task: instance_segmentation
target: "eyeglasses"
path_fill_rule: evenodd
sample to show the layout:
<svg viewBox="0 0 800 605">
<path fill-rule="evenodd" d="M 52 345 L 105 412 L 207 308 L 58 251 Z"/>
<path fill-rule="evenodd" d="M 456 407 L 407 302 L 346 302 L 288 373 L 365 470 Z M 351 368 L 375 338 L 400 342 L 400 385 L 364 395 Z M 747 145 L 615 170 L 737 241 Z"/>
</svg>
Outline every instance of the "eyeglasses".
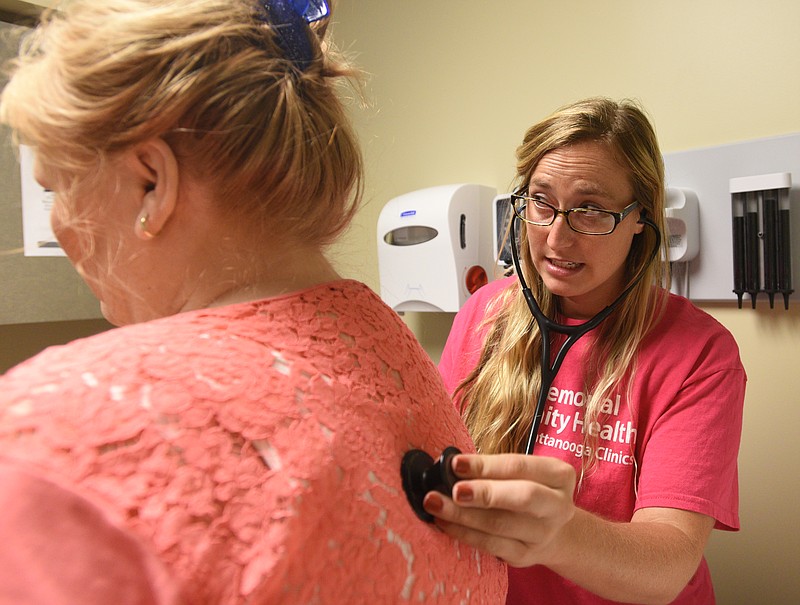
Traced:
<svg viewBox="0 0 800 605">
<path fill-rule="evenodd" d="M 606 235 L 612 233 L 620 222 L 634 210 L 639 205 L 637 201 L 632 202 L 620 212 L 616 212 L 588 207 L 578 207 L 567 210 L 561 210 L 544 201 L 540 195 L 528 196 L 525 188 L 511 195 L 512 204 L 515 215 L 527 223 L 539 226 L 547 226 L 552 225 L 558 215 L 563 215 L 569 227 L 576 232 L 588 235 Z"/>
</svg>

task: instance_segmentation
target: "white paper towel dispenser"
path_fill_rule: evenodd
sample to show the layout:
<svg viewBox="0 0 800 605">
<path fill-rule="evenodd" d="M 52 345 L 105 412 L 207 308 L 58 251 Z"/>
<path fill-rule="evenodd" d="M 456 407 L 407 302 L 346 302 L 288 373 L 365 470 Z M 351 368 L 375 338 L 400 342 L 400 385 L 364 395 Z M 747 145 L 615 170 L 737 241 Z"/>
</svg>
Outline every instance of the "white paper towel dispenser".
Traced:
<svg viewBox="0 0 800 605">
<path fill-rule="evenodd" d="M 457 184 L 432 187 L 411 192 L 390 200 L 382 210 L 378 220 L 378 258 L 382 299 L 397 312 L 416 311 L 456 312 L 475 289 L 493 277 L 495 264 L 492 237 L 492 202 L 496 194 L 495 188 L 475 184 Z"/>
</svg>

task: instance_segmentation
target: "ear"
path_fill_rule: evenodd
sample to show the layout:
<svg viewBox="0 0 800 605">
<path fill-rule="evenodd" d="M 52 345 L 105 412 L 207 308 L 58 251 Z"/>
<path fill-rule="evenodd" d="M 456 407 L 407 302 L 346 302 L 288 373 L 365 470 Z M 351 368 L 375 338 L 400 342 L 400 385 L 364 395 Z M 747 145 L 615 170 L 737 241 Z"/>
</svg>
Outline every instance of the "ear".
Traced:
<svg viewBox="0 0 800 605">
<path fill-rule="evenodd" d="M 129 166 L 135 173 L 137 180 L 139 208 L 135 226 L 137 236 L 143 239 L 151 239 L 160 233 L 174 213 L 178 202 L 179 180 L 180 169 L 177 159 L 172 149 L 163 139 L 155 137 L 136 145 L 130 152 L 128 158 Z"/>
</svg>

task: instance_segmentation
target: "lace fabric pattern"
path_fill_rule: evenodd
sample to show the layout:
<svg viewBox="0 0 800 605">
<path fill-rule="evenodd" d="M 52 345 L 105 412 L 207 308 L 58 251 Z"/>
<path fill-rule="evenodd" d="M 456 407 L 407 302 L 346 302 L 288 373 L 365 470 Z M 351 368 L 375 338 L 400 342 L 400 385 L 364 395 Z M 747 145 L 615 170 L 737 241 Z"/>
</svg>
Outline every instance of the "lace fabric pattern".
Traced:
<svg viewBox="0 0 800 605">
<path fill-rule="evenodd" d="M 152 322 L 125 327 L 46 351 L 0 378 L 0 456 L 54 478 L 102 506 L 119 523 L 150 545 L 181 584 L 187 603 L 503 603 L 506 587 L 506 569 L 498 560 L 456 542 L 416 518 L 402 492 L 399 469 L 403 454 L 410 448 L 423 449 L 435 457 L 449 444 L 472 452 L 471 441 L 441 383 L 436 368 L 398 317 L 363 284 L 345 280 L 273 299 L 181 314 Z"/>
</svg>

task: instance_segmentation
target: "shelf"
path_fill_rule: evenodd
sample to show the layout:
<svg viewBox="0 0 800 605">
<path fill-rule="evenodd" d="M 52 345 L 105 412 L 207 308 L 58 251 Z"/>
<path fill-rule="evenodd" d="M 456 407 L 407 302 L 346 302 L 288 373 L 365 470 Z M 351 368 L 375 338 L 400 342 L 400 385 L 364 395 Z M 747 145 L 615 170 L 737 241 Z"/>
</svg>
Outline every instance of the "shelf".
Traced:
<svg viewBox="0 0 800 605">
<path fill-rule="evenodd" d="M 22 17 L 37 17 L 43 8 L 51 6 L 54 0 L 0 0 L 0 14 L 5 14 L 14 15 Z"/>
</svg>

